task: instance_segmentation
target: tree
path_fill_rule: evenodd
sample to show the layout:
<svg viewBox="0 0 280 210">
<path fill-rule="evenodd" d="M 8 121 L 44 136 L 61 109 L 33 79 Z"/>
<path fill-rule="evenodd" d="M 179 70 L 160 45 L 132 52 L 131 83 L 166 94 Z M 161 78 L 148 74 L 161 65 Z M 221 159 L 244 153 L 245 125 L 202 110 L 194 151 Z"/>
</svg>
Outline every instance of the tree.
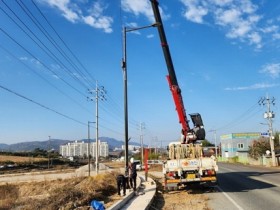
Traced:
<svg viewBox="0 0 280 210">
<path fill-rule="evenodd" d="M 280 143 L 279 138 L 280 132 L 278 131 L 277 130 L 274 134 L 274 139 L 275 147 L 280 148 L 280 144 L 278 143 Z"/>
<path fill-rule="evenodd" d="M 267 150 L 270 150 L 270 147 L 269 138 L 265 137 L 261 137 L 258 139 L 253 141 L 251 145 L 250 147 L 249 145 L 249 150 L 248 152 L 250 157 L 257 159 L 266 153 Z"/>
<path fill-rule="evenodd" d="M 216 146 L 210 142 L 209 141 L 205 139 L 205 140 L 202 141 L 202 145 L 203 147 Z"/>
</svg>

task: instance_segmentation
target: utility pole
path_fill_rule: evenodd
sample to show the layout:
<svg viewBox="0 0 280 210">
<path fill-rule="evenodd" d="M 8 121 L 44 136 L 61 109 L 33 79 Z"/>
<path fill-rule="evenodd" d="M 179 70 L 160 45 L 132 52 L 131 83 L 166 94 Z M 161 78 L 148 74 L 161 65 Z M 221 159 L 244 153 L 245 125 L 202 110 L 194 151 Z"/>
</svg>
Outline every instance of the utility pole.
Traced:
<svg viewBox="0 0 280 210">
<path fill-rule="evenodd" d="M 96 111 L 96 122 L 95 120 L 96 126 L 96 173 L 98 174 L 99 169 L 99 165 L 98 161 L 99 157 L 99 139 L 98 141 L 99 135 L 99 123 L 98 106 L 99 99 L 102 100 L 106 100 L 105 96 L 106 92 L 103 86 L 98 87 L 98 81 L 96 81 L 96 87 L 94 91 L 88 91 L 92 94 L 95 93 Z M 93 102 L 93 99 L 89 99 L 92 100 Z"/>
<path fill-rule="evenodd" d="M 259 102 L 260 105 L 266 105 L 267 107 L 267 112 L 264 113 L 264 118 L 268 120 L 269 130 L 269 138 L 271 150 L 272 162 L 272 166 L 276 167 L 276 160 L 274 144 L 273 128 L 272 125 L 272 119 L 275 118 L 275 115 L 272 110 L 271 112 L 270 106 L 272 105 L 270 104 L 275 105 L 275 98 L 270 99 L 267 94 L 267 96 L 260 99 Z"/>
<path fill-rule="evenodd" d="M 143 144 L 143 129 L 145 129 L 145 124 L 141 122 L 140 123 L 140 138 L 141 152 L 141 162 L 143 166 L 144 164 L 144 152 L 143 149 L 144 151 Z"/>
<path fill-rule="evenodd" d="M 48 154 L 48 169 L 50 169 L 50 153 L 49 155 L 50 149 L 50 142 L 51 136 L 49 136 L 48 147 L 48 152 L 47 150 Z"/>
<path fill-rule="evenodd" d="M 90 155 L 90 123 L 94 123 L 96 122 L 92 122 L 88 121 L 88 175 L 90 178 L 90 169 L 91 171 L 90 165 L 90 161 L 91 163 L 90 158 L 91 158 Z"/>
<path fill-rule="evenodd" d="M 90 123 L 88 120 L 88 175 L 90 178 Z"/>
<path fill-rule="evenodd" d="M 157 135 L 154 139 L 155 144 L 154 149 L 156 155 L 157 153 L 157 144 L 158 140 Z"/>
</svg>

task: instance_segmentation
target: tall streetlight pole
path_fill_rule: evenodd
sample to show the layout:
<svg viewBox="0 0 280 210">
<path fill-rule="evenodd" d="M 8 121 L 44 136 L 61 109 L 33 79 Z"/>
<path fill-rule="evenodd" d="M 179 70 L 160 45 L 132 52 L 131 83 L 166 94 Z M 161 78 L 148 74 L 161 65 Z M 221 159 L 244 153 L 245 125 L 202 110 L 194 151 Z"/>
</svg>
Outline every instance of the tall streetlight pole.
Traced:
<svg viewBox="0 0 280 210">
<path fill-rule="evenodd" d="M 140 122 L 140 138 L 141 152 L 141 164 L 144 165 L 144 152 L 143 149 L 144 151 L 143 144 L 143 129 L 145 129 L 144 123 Z"/>
<path fill-rule="evenodd" d="M 94 123 L 96 122 L 92 122 L 88 121 L 88 175 L 90 178 L 90 123 Z"/>
<path fill-rule="evenodd" d="M 128 140 L 129 142 L 128 135 L 128 107 L 127 88 L 127 49 L 126 40 L 127 40 L 126 36 L 127 32 L 130 32 L 139 30 L 151 27 L 154 27 L 158 25 L 156 24 L 152 24 L 152 25 L 134 28 L 131 28 L 123 27 L 123 51 L 122 66 L 123 72 L 124 90 L 124 117 L 125 123 L 124 130 L 125 136 L 124 134 L 125 146 L 125 168 L 129 167 L 128 166 Z"/>
<path fill-rule="evenodd" d="M 214 132 L 214 136 L 215 150 L 215 156 L 217 159 L 217 144 L 216 139 L 217 141 L 216 136 L 216 130 L 211 130 L 208 132 Z"/>
</svg>

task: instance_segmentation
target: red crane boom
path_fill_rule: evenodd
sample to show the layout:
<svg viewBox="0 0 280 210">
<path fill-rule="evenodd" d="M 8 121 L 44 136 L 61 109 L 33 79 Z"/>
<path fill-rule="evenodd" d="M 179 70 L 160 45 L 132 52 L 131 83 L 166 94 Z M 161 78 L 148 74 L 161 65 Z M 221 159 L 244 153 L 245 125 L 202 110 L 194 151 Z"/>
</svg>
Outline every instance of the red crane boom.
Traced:
<svg viewBox="0 0 280 210">
<path fill-rule="evenodd" d="M 158 0 L 150 0 L 151 2 L 154 15 L 156 22 L 156 26 L 157 26 L 163 52 L 169 74 L 167 76 L 168 83 L 172 94 L 176 109 L 179 118 L 179 122 L 182 126 L 182 131 L 181 131 L 183 139 L 182 138 L 182 143 L 187 143 L 194 142 L 197 140 L 205 140 L 205 130 L 203 124 L 202 119 L 199 113 L 190 114 L 194 127 L 193 129 L 190 129 L 189 123 L 184 106 L 183 99 L 181 94 L 181 90 L 178 84 L 174 68 L 165 33 L 159 10 L 158 4 Z"/>
</svg>

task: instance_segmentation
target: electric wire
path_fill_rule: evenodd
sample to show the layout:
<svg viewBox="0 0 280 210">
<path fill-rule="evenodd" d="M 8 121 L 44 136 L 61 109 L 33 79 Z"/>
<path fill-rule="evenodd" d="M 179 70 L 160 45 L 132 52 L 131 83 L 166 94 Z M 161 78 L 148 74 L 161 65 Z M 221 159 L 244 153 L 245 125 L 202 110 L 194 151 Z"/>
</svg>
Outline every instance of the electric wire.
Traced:
<svg viewBox="0 0 280 210">
<path fill-rule="evenodd" d="M 4 30 L 1 27 L 0 30 L 1 31 L 9 38 L 19 46 L 32 57 L 41 64 L 48 70 L 52 73 L 58 78 L 70 87 L 85 97 L 86 97 L 86 95 L 69 83 L 64 79 L 62 77 L 58 77 L 60 76 L 50 68 L 43 62 L 41 61 L 34 55 L 22 45 L 18 42 L 10 35 Z"/>
<path fill-rule="evenodd" d="M 37 61 L 41 63 L 44 67 L 61 80 L 69 86 L 84 96 L 86 96 L 85 95 L 75 88 L 69 83 L 66 81 L 55 72 L 50 69 L 45 63 L 41 61 L 35 56 L 26 48 L 12 37 L 9 33 L 4 30 L 4 29 L 0 28 L 1 31 L 21 48 Z M 33 0 L 32 1 L 32 2 L 42 16 L 49 25 L 66 48 L 68 49 L 70 53 L 85 71 L 86 72 L 88 76 L 87 78 L 84 74 L 83 75 L 80 71 L 79 73 L 83 76 L 83 78 L 89 79 L 88 78 L 89 77 L 94 80 L 95 80 L 92 76 L 86 69 L 84 66 L 77 57 L 71 50 L 64 41 L 47 19 L 40 9 Z M 110 112 L 116 113 L 117 118 L 121 112 L 117 109 L 120 108 L 120 107 L 116 101 L 115 103 L 115 100 L 111 98 L 112 100 L 109 101 L 105 106 L 109 107 L 109 110 L 113 110 Z M 43 26 L 40 23 L 33 15 L 23 2 L 20 1 L 21 7 L 26 9 L 25 11 L 26 15 L 28 11 L 29 15 L 29 18 L 32 19 L 33 23 L 37 25 L 38 28 L 43 28 L 44 32 L 45 31 Z M 46 32 L 45 36 L 48 36 L 53 40 L 47 31 Z M 110 106 L 114 107 L 118 108 L 116 109 L 111 109 Z M 34 33 L 33 32 L 33 36 L 39 39 Z M 107 110 L 106 113 L 108 114 L 111 113 Z M 104 107 L 105 111 L 108 108 Z M 134 126 L 135 122 L 134 124 L 128 126 Z M 46 50 L 47 49 L 49 48 L 45 46 Z M 116 132 L 120 135 L 121 133 Z M 34 22 L 36 20 L 37 24 Z M 106 128 L 104 125 L 103 128 Z M 15 22 L 15 24 L 19 25 Z M 44 44 L 42 42 L 42 44 L 40 46 Z M 57 45 L 59 44 L 55 44 L 53 45 Z M 56 62 L 60 62 L 62 61 L 58 61 Z M 19 4 L 18 0 L 17 3 Z M 28 33 L 27 34 L 31 37 Z M 61 53 L 65 54 L 64 52 Z M 107 128 L 108 129 L 110 130 L 110 128 Z M 30 17 L 32 16 L 33 18 Z M 71 62 L 73 61 L 68 61 Z"/>
<path fill-rule="evenodd" d="M 25 27 L 33 36 L 34 38 L 31 37 L 16 21 L 4 10 L 0 7 L 1 10 L 24 32 L 37 46 L 41 49 L 52 59 L 59 64 L 65 68 L 61 68 L 67 73 L 75 80 L 79 83 L 86 88 L 89 88 L 79 80 L 75 74 L 72 74 L 72 73 L 59 59 L 38 37 L 38 36 L 34 34 L 34 33 L 20 18 L 3 0 L 4 5 L 11 11 L 14 15 Z M 34 40 L 35 37 L 38 41 Z"/>
<path fill-rule="evenodd" d="M 45 20 L 46 22 L 54 32 L 62 43 L 70 53 L 80 65 L 82 67 L 89 77 L 90 78 L 94 81 L 96 81 L 96 80 L 89 72 L 78 58 L 68 46 L 66 43 L 59 34 L 56 30 L 48 20 L 44 14 L 43 14 L 41 10 L 36 4 L 34 1 L 35 0 L 31 0 L 33 4 L 38 11 Z"/>
<path fill-rule="evenodd" d="M 0 84 L 0 88 L 2 88 L 2 89 L 7 91 L 15 95 L 28 101 L 41 107 L 57 114 L 66 118 L 82 125 L 86 125 L 86 126 L 88 125 L 84 123 L 69 116 L 59 112 L 42 104 L 31 99 L 16 92 L 12 90 L 1 85 Z"/>
<path fill-rule="evenodd" d="M 43 80 L 49 85 L 51 86 L 63 95 L 70 99 L 73 102 L 79 106 L 86 111 L 90 113 L 93 113 L 90 111 L 80 103 L 72 97 L 64 92 L 44 77 L 42 76 L 37 72 L 33 69 L 28 66 L 28 65 L 18 58 L 12 53 L 0 44 L 0 48 L 13 58 L 19 62 L 23 65 L 29 70 L 37 76 Z"/>
<path fill-rule="evenodd" d="M 212 129 L 215 130 L 223 130 L 236 125 L 239 124 L 247 120 L 259 112 L 261 110 L 258 110 L 252 114 L 250 113 L 252 112 L 258 107 L 258 103 L 256 103 L 253 105 L 244 112 L 239 116 L 225 125 L 216 129 Z M 251 117 L 248 117 L 247 116 L 249 115 Z M 245 118 L 245 119 L 244 121 L 244 118 Z"/>
<path fill-rule="evenodd" d="M 26 6 L 22 1 L 20 1 L 21 3 L 20 4 L 18 0 L 15 0 L 25 13 L 30 19 L 44 35 L 49 41 L 57 50 L 62 56 L 65 60 L 67 60 L 70 65 L 75 69 L 78 75 L 81 75 L 81 78 L 83 78 L 87 84 L 87 85 L 85 86 L 90 87 L 90 83 L 87 79 L 87 78 L 83 73 L 82 71 L 78 69 L 78 68 L 75 64 L 57 43 L 50 35 L 47 31 L 41 24 L 38 20 Z M 80 79 L 77 75 L 73 74 L 73 77 L 75 77 L 75 79 L 80 80 Z M 62 64 L 65 68 L 67 71 L 67 67 L 63 64 Z M 72 73 L 71 71 L 70 73 Z"/>
</svg>

